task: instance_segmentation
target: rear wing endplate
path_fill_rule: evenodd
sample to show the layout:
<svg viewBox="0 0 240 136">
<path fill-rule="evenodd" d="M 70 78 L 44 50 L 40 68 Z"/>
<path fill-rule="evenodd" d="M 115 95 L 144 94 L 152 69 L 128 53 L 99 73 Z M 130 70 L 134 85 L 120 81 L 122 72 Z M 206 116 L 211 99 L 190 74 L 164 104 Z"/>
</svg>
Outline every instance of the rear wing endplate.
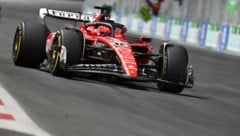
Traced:
<svg viewBox="0 0 240 136">
<path fill-rule="evenodd" d="M 62 19 L 75 21 L 82 22 L 90 22 L 94 20 L 94 15 L 92 14 L 88 14 L 77 12 L 73 12 L 58 10 L 53 9 L 41 8 L 39 11 L 39 15 L 41 19 L 45 22 L 45 17 L 48 16 L 50 17 Z"/>
</svg>

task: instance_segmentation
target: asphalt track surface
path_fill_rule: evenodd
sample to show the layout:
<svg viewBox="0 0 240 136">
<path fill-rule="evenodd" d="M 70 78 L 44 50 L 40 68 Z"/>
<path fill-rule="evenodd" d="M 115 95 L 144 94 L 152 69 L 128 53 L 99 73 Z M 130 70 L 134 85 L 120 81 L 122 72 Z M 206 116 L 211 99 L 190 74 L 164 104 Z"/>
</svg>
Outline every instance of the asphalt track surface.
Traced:
<svg viewBox="0 0 240 136">
<path fill-rule="evenodd" d="M 27 113 L 39 126 L 52 135 L 61 136 L 166 136 L 235 136 L 240 134 L 240 117 L 240 83 L 240 58 L 238 57 L 191 47 L 187 47 L 189 52 L 190 60 L 194 67 L 196 80 L 194 89 L 185 89 L 182 93 L 178 95 L 160 92 L 155 84 L 137 83 L 109 83 L 103 78 L 99 79 L 87 78 L 67 79 L 53 76 L 50 74 L 34 69 L 20 67 L 14 66 L 11 57 L 11 51 L 13 38 L 16 26 L 22 19 L 29 22 L 38 20 L 38 8 L 42 6 L 75 9 L 67 4 L 62 3 L 55 5 L 49 3 L 26 5 L 22 4 L 6 3 L 3 4 L 3 17 L 0 22 L 0 81 L 4 88 L 17 100 Z M 0 129 L 0 134 L 6 136 L 23 135 Z M 158 49 L 159 40 L 153 40 L 154 50 Z"/>
</svg>

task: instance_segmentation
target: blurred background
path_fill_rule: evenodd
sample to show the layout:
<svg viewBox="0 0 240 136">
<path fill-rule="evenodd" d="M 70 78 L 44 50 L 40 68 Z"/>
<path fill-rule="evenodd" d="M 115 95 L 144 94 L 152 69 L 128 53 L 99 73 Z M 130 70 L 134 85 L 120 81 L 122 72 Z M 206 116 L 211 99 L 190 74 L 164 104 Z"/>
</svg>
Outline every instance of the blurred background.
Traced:
<svg viewBox="0 0 240 136">
<path fill-rule="evenodd" d="M 228 23 L 234 25 L 238 25 L 240 21 L 240 15 L 239 17 L 240 8 L 238 8 L 239 4 L 239 0 L 164 0 L 161 5 L 161 7 L 159 11 L 159 15 L 161 16 L 179 18 L 183 19 L 187 19 L 197 21 L 205 21 L 213 23 Z M 146 0 L 85 0 L 86 5 L 90 6 L 90 7 L 95 4 L 99 5 L 104 4 L 111 5 L 116 8 L 114 9 L 117 11 L 121 11 L 129 13 L 138 13 L 142 7 L 146 6 L 147 4 Z M 158 0 L 157 0 L 149 0 L 154 4 L 158 2 Z"/>
</svg>

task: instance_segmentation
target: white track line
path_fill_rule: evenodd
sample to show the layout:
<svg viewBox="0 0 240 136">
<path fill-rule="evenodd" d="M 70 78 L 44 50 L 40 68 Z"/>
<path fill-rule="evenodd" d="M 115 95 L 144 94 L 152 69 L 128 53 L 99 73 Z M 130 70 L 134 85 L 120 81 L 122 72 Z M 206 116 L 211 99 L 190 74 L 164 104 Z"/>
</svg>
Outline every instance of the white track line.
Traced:
<svg viewBox="0 0 240 136">
<path fill-rule="evenodd" d="M 38 136 L 50 136 L 50 135 L 34 123 L 33 121 L 26 113 L 23 109 L 5 89 L 0 85 L 0 98 L 4 103 L 4 105 L 1 105 L 0 108 L 0 113 L 1 111 L 4 113 L 11 114 L 14 118 L 16 120 L 8 120 L 0 119 L 0 128 L 11 130 L 31 135 Z"/>
</svg>

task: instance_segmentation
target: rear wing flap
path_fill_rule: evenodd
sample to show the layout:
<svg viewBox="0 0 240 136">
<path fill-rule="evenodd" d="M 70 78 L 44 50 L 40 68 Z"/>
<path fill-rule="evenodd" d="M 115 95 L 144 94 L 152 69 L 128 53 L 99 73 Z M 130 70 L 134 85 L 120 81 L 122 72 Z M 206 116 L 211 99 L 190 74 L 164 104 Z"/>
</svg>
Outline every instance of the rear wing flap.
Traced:
<svg viewBox="0 0 240 136">
<path fill-rule="evenodd" d="M 62 19 L 75 21 L 80 22 L 90 22 L 94 20 L 94 14 L 89 14 L 77 12 L 73 12 L 58 10 L 54 9 L 42 8 L 39 10 L 39 14 L 40 18 L 44 21 L 45 24 L 45 17 L 48 16 L 50 17 Z"/>
</svg>

